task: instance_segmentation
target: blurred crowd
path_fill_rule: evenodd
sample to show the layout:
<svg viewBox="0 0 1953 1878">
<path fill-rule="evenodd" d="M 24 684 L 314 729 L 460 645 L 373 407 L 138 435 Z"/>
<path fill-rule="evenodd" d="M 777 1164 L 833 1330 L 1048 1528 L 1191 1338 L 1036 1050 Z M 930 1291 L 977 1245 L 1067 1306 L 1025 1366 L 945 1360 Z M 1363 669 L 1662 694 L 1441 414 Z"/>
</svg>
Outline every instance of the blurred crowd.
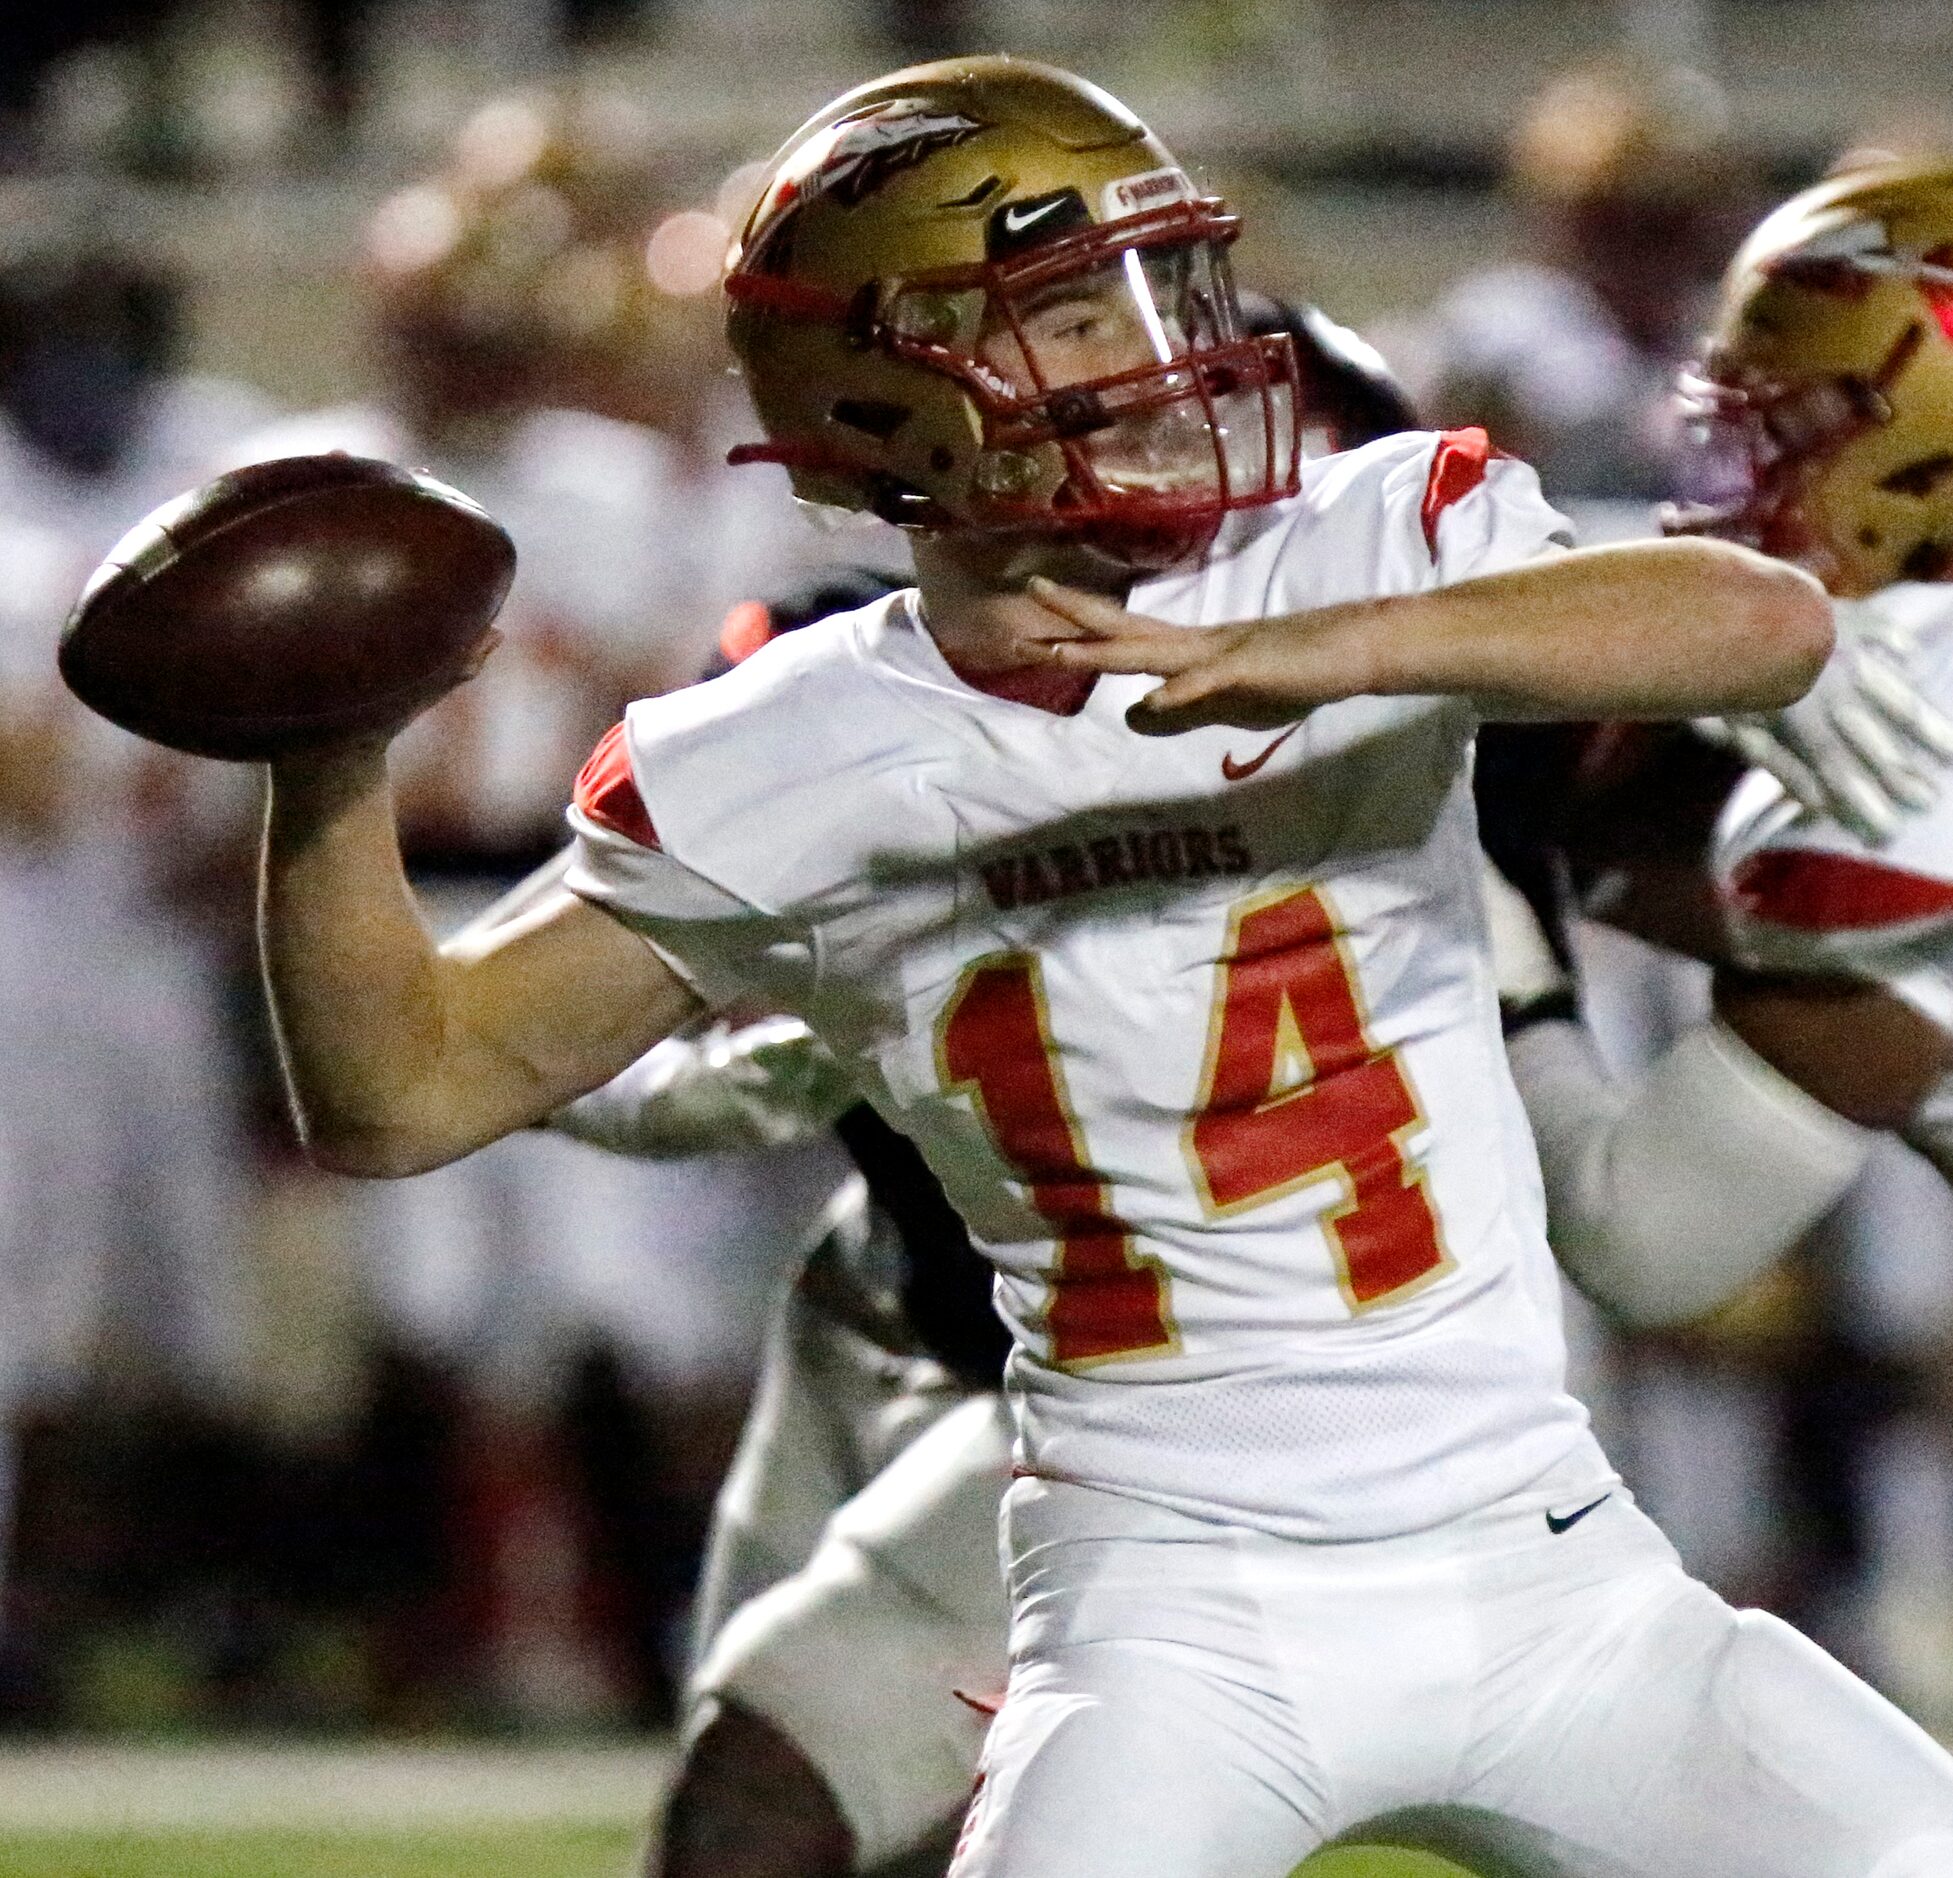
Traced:
<svg viewBox="0 0 1953 1878">
<path fill-rule="evenodd" d="M 900 571 L 902 542 L 878 527 L 826 533 L 792 511 L 778 470 L 724 467 L 747 419 L 720 355 L 711 287 L 758 148 L 674 149 L 617 70 L 500 92 L 488 81 L 595 42 L 648 61 L 681 7 L 380 4 L 287 10 L 244 3 L 78 13 L 16 67 L 0 196 L 0 1065 L 0 1515 L 8 1534 L 0 1638 L 0 1716 L 18 1725 L 584 1725 L 668 1719 L 701 1534 L 739 1422 L 770 1298 L 846 1168 L 826 1146 L 641 1165 L 536 1134 L 415 1181 L 361 1188 L 311 1172 L 293 1146 L 254 982 L 249 910 L 256 776 L 138 746 L 73 705 L 53 669 L 59 626 L 92 565 L 153 505 L 238 462 L 333 448 L 425 465 L 479 499 L 511 529 L 522 559 L 494 660 L 402 743 L 398 776 L 410 862 L 433 921 L 460 924 L 554 852 L 577 764 L 627 700 L 705 676 L 760 605 L 844 563 Z M 1952 1210 L 1936 1178 L 1894 1148 L 1814 1244 L 1727 1319 L 1686 1335 L 1625 1339 L 1582 1321 L 1584 1381 L 1638 1490 L 1719 1589 L 1782 1609 L 1933 1720 L 1953 1721 Z M 1596 539 L 1648 533 L 1658 498 L 1693 494 L 1670 390 L 1726 257 L 1775 187 L 1708 76 L 1622 56 L 1557 76 L 1513 123 L 1500 174 L 1436 177 L 1425 193 L 1495 201 L 1505 250 L 1422 278 L 1423 294 L 1357 314 L 1432 422 L 1484 422 Z M 248 189 L 302 151 L 357 200 L 353 237 L 319 269 L 342 280 L 361 380 L 311 409 L 302 338 L 251 383 L 201 370 L 198 315 L 229 288 L 132 216 L 131 176 Z M 1597 929 L 1589 935 L 1595 1020 L 1625 1065 L 1705 1008 L 1703 975 Z M 963 40 L 964 8 L 831 9 L 861 73 Z M 1251 202 L 1292 190 L 1279 154 L 1237 180 Z M 1213 7 L 1185 25 L 1230 46 L 1248 29 Z M 1373 238 L 1416 241 L 1415 202 Z"/>
</svg>

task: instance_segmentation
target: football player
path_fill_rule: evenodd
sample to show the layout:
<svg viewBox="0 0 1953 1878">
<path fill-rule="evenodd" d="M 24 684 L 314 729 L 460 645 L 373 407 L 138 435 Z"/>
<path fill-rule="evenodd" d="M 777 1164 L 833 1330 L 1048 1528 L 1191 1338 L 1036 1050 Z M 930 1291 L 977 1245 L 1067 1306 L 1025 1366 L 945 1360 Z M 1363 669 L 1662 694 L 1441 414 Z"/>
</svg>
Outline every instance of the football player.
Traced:
<svg viewBox="0 0 1953 1878">
<path fill-rule="evenodd" d="M 1709 1254 L 1679 1269 L 1660 1220 L 1697 1182 L 1687 1172 L 1725 1149 L 1680 1129 L 1639 1157 L 1597 1156 L 1578 1145 L 1591 1125 L 1591 1052 L 1566 1024 L 1544 1023 L 1514 1046 L 1522 1071 L 1554 1089 L 1556 1100 L 1534 1104 L 1555 1218 L 1576 1226 L 1559 1247 L 1631 1315 L 1669 1320 L 1708 1309 L 1741 1289 L 1785 1241 L 1777 1226 L 1852 1170 L 1851 1123 L 1892 1130 L 1943 1162 L 1931 1096 L 1946 1071 L 1953 998 L 1937 990 L 1941 923 L 1933 881 L 1953 870 L 1948 810 L 1921 776 L 1953 698 L 1953 585 L 1953 243 L 1953 172 L 1943 163 L 1879 164 L 1827 180 L 1770 215 L 1733 262 L 1701 369 L 1687 381 L 1724 499 L 1676 514 L 1675 527 L 1733 538 L 1813 570 L 1834 594 L 1841 628 L 1860 647 L 1860 704 L 1891 701 L 1891 715 L 1839 714 L 1834 726 L 1886 775 L 1897 801 L 1879 802 L 1867 769 L 1850 788 L 1821 792 L 1798 754 L 1758 743 L 1753 726 L 1730 733 L 1741 754 L 1768 759 L 1727 806 L 1717 843 L 1716 894 L 1694 859 L 1727 788 L 1714 761 L 1699 761 L 1692 803 L 1669 790 L 1681 862 L 1640 854 L 1622 870 L 1632 884 L 1617 907 L 1645 930 L 1722 964 L 1715 991 L 1723 1035 L 1754 1071 L 1768 1064 L 1814 1096 L 1804 1162 L 1759 1160 L 1754 1181 L 1727 1182 L 1727 1231 L 1689 1237 Z M 1674 747 L 1631 765 L 1628 792 L 1646 792 L 1651 771 L 1677 767 Z"/>
<path fill-rule="evenodd" d="M 653 1869 L 683 1872 L 706 1862 L 726 1878 L 882 1869 L 891 1857 L 944 1863 L 943 1834 L 967 1799 L 988 1710 L 1004 1681 L 1007 1612 L 993 1544 L 996 1512 L 1009 1476 L 1010 1435 L 998 1395 L 1005 1346 L 983 1266 L 961 1222 L 911 1146 L 853 1098 L 832 1057 L 796 1019 L 665 1042 L 620 1077 L 551 1117 L 552 1128 L 614 1151 L 652 1158 L 804 1140 L 835 1123 L 863 1178 L 834 1205 L 770 1332 L 756 1401 L 718 1505 L 695 1617 L 693 1720 L 652 1853 Z M 1252 331 L 1290 335 L 1302 366 L 1309 429 L 1331 450 L 1415 427 L 1407 402 L 1374 351 L 1319 311 L 1244 293 L 1242 315 Z M 818 576 L 770 603 L 745 602 L 728 613 L 721 651 L 730 666 L 781 634 L 885 596 L 897 583 L 863 569 Z M 859 1691 L 872 1688 L 883 1728 L 859 1726 Z"/>
<path fill-rule="evenodd" d="M 725 1873 L 877 1870 L 892 1853 L 923 1858 L 929 1835 L 963 1800 L 981 1739 L 969 1699 L 1001 1687 L 1006 1642 L 1002 1591 L 986 1559 L 996 1506 L 1008 1481 L 1008 1448 L 997 1414 L 942 1385 L 946 1371 L 972 1391 L 995 1385 L 995 1364 L 967 1359 L 995 1316 L 973 1288 L 953 1301 L 964 1328 L 944 1346 L 941 1300 L 919 1325 L 877 1264 L 904 1260 L 910 1285 L 969 1256 L 953 1213 L 914 1201 L 918 1169 L 903 1169 L 904 1196 L 874 1215 L 860 1192 L 820 1246 L 773 1329 L 757 1404 L 716 1518 L 713 1560 L 698 1608 L 697 1711 L 652 1867 L 686 1870 L 691 1840 L 705 1832 Z M 1489 914 L 1517 1086 L 1544 1144 L 1555 1250 L 1618 1320 L 1676 1324 L 1726 1299 L 1844 1193 L 1875 1140 L 1754 1054 L 1727 1019 L 1690 1031 L 1649 1076 L 1627 1084 L 1607 1074 L 1573 1007 L 1556 849 L 1579 825 L 1578 807 L 1546 828 L 1524 795 L 1539 785 L 1526 731 L 1497 726 L 1481 739 L 1477 802 L 1484 837 L 1530 887 L 1554 939 L 1499 873 L 1488 875 Z M 832 1058 L 802 1024 L 778 1020 L 660 1046 L 617 1080 L 559 1113 L 551 1125 L 610 1150 L 651 1157 L 800 1140 L 831 1123 L 852 1100 Z M 1932 791 L 1931 769 L 1947 755 L 1947 722 L 1911 685 L 1917 648 L 1895 622 L 1851 611 L 1837 651 L 1810 696 L 1767 718 L 1715 730 L 1781 773 L 1817 813 L 1845 819 L 1876 841 Z M 1255 330 L 1291 332 L 1332 449 L 1415 427 L 1407 401 L 1372 352 L 1320 314 L 1242 295 Z M 888 588 L 865 577 L 734 609 L 724 641 L 730 659 Z M 869 1735 L 853 1720 L 860 1687 L 901 1724 Z M 1728 764 L 1712 757 L 1697 765 L 1719 793 Z M 879 1199 L 893 1184 L 872 1159 L 863 1168 Z"/>
<path fill-rule="evenodd" d="M 1673 492 L 1679 434 L 1669 394 L 1675 369 L 1692 343 L 1721 268 L 1742 228 L 1752 189 L 1731 136 L 1728 103 L 1712 80 L 1699 71 L 1642 57 L 1611 56 L 1558 74 L 1542 89 L 1515 125 L 1506 184 L 1530 253 L 1471 273 L 1451 286 L 1427 314 L 1384 339 L 1422 404 L 1447 422 L 1476 421 L 1534 465 L 1556 496 L 1649 504 Z"/>
<path fill-rule="evenodd" d="M 1793 199 L 1761 225 L 1735 262 L 1695 394 L 1710 439 L 1739 481 L 1726 507 L 1683 520 L 1811 567 L 1842 600 L 1924 645 L 1922 673 L 1931 698 L 1953 706 L 1953 317 L 1953 165 L 1942 160 L 1857 168 Z M 1759 772 L 1730 805 L 1719 834 L 1718 872 L 1746 959 L 1770 971 L 1883 986 L 1923 1019 L 1908 1073 L 1838 1096 L 1842 1105 L 1890 1116 L 1919 1148 L 1948 1165 L 1937 1103 L 1916 1104 L 1947 1066 L 1941 1035 L 1953 1016 L 1946 980 L 1945 917 L 1953 902 L 1953 819 L 1943 801 L 1903 820 L 1886 843 L 1801 805 L 1776 777 Z M 1841 1009 L 1866 1022 L 1866 1007 L 1833 982 L 1773 987 L 1773 1047 L 1818 1055 Z M 1871 1069 L 1862 1056 L 1834 1068 L 1832 1080 Z"/>
<path fill-rule="evenodd" d="M 264 878 L 265 964 L 297 1107 L 315 1155 L 348 1172 L 397 1176 L 449 1161 L 600 1083 L 702 1007 L 748 995 L 803 1016 L 930 1161 L 998 1270 L 1021 1472 L 1005 1499 L 1013 1668 L 956 1859 L 962 1873 L 1280 1872 L 1350 1825 L 1406 1806 L 1457 1806 L 1569 1861 L 1630 1872 L 1923 1875 L 1953 1855 L 1953 1759 L 1782 1625 L 1724 1607 L 1632 1507 L 1568 1395 L 1530 1143 L 1503 1062 L 1478 900 L 1468 755 L 1479 715 L 1639 717 L 1772 708 L 1810 684 L 1830 645 L 1827 605 L 1806 577 L 1726 544 L 1676 542 L 1571 553 L 1530 472 L 1472 434 L 1407 436 L 1304 466 L 1293 347 L 1242 334 L 1224 259 L 1235 222 L 1120 105 L 1072 77 L 1007 59 L 924 66 L 852 92 L 801 130 L 777 158 L 729 272 L 730 333 L 776 460 L 806 499 L 876 512 L 914 531 L 917 587 L 779 643 L 718 682 L 634 706 L 579 777 L 570 887 L 481 944 L 437 950 L 405 889 L 379 738 L 274 764 Z"/>
</svg>

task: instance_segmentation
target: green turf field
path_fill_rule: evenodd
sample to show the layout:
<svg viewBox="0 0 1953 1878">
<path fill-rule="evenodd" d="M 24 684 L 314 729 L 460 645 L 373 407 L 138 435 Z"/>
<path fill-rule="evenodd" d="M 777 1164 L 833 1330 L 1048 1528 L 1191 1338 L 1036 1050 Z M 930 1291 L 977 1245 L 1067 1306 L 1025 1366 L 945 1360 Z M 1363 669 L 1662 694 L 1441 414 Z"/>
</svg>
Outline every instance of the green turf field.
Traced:
<svg viewBox="0 0 1953 1878">
<path fill-rule="evenodd" d="M 628 1878 L 636 1855 L 636 1833 L 624 1828 L 529 1829 L 484 1834 L 466 1833 L 401 1837 L 263 1832 L 56 1835 L 0 1839 L 0 1870 L 9 1878 Z M 1457 1867 L 1424 1854 L 1350 1847 L 1323 1854 L 1302 1869 L 1307 1878 L 1466 1878 Z"/>
<path fill-rule="evenodd" d="M 0 1748 L 0 1878 L 633 1878 L 644 1824 L 669 1771 L 669 1743 L 637 1739 L 602 1748 L 538 1749 L 387 1746 L 153 1748 L 51 1743 Z M 1346 1846 L 1325 1852 L 1302 1867 L 1296 1878 L 1473 1878 L 1458 1867 L 1421 1853 Z"/>
<path fill-rule="evenodd" d="M 0 1870 L 9 1878 L 624 1878 L 633 1865 L 637 1834 L 626 1828 L 522 1829 L 486 1833 L 386 1836 L 262 1832 L 51 1835 L 0 1839 Z"/>
</svg>

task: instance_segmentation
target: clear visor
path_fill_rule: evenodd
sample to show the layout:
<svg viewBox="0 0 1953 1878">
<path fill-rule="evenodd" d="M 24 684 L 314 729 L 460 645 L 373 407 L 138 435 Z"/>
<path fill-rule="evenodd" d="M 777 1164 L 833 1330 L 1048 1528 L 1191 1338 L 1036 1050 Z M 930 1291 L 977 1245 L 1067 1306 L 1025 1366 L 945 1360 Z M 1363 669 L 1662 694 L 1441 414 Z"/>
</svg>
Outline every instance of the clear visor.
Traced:
<svg viewBox="0 0 1953 1878">
<path fill-rule="evenodd" d="M 1678 393 L 1687 445 L 1678 468 L 1681 498 L 1688 507 L 1719 511 L 1735 508 L 1751 499 L 1764 469 L 1781 458 L 1781 452 L 1742 394 L 1693 370 L 1682 375 Z"/>
<path fill-rule="evenodd" d="M 1297 451 L 1294 387 L 1269 344 L 1244 335 L 1224 254 L 1214 240 L 1127 247 L 1060 271 L 1034 265 L 1000 268 L 989 286 L 951 293 L 917 291 L 898 298 L 896 330 L 965 361 L 980 388 L 992 445 L 1023 450 L 1056 441 L 1099 494 L 1131 498 L 1232 500 L 1288 481 Z"/>
</svg>

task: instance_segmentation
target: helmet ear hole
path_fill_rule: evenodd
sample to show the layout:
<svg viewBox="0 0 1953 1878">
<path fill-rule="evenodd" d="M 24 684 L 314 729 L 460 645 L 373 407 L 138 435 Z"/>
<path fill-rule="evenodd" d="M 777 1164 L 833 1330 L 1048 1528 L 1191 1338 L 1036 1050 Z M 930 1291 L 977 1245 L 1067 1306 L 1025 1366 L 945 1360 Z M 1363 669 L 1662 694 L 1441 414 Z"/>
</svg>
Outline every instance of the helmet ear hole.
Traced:
<svg viewBox="0 0 1953 1878">
<path fill-rule="evenodd" d="M 884 473 L 876 473 L 868 479 L 868 509 L 880 519 L 900 527 L 925 527 L 940 524 L 943 518 L 939 507 L 925 492 L 898 478 Z"/>
<path fill-rule="evenodd" d="M 1953 545 L 1930 540 L 1917 543 L 1900 564 L 1899 575 L 1904 581 L 1928 583 L 1944 581 L 1953 576 Z"/>
<path fill-rule="evenodd" d="M 887 443 L 913 415 L 910 407 L 896 402 L 870 399 L 840 399 L 830 407 L 830 415 L 835 422 Z"/>
</svg>

